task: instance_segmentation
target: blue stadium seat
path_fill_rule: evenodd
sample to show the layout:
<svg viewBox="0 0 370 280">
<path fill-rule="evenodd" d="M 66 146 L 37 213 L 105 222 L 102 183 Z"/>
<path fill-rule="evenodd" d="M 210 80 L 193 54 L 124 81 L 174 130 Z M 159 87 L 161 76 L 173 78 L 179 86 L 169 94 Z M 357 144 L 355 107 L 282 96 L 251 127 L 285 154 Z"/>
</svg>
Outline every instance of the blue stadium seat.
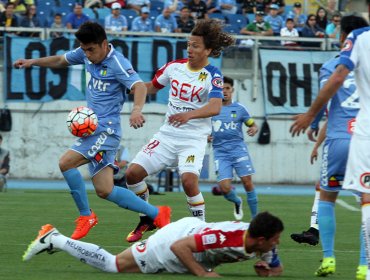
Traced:
<svg viewBox="0 0 370 280">
<path fill-rule="evenodd" d="M 163 1 L 153 0 L 154 1 L 150 1 L 150 10 L 152 11 L 156 11 L 160 13 L 161 13 L 164 8 L 164 3 Z"/>
<path fill-rule="evenodd" d="M 237 35 L 240 34 L 240 30 L 241 30 L 238 25 L 228 24 L 224 26 L 223 30 L 228 33 Z"/>
<path fill-rule="evenodd" d="M 240 29 L 246 26 L 249 22 L 248 18 L 244 15 L 240 14 L 229 14 L 225 15 L 228 24 L 238 27 Z"/>
<path fill-rule="evenodd" d="M 223 22 L 227 21 L 226 20 L 225 16 L 223 14 L 219 13 L 212 13 L 208 15 L 210 17 L 208 18 L 218 19 L 222 21 Z"/>
<path fill-rule="evenodd" d="M 92 21 L 96 21 L 96 16 L 94 12 L 91 8 L 83 8 L 83 13 L 89 16 Z"/>
<path fill-rule="evenodd" d="M 43 19 L 47 18 L 52 14 L 52 10 L 55 6 L 54 0 L 48 0 L 46 1 L 38 1 L 37 6 L 37 14 L 38 18 Z"/>
<path fill-rule="evenodd" d="M 122 9 L 121 12 L 121 14 L 125 16 L 127 20 L 128 24 L 128 30 L 131 30 L 131 24 L 134 18 L 138 16 L 136 12 L 136 11 L 129 9 Z"/>
<path fill-rule="evenodd" d="M 149 16 L 149 17 L 152 21 L 152 22 L 154 26 L 154 23 L 157 17 L 160 13 L 160 12 L 152 10 L 151 9 Z"/>
<path fill-rule="evenodd" d="M 67 17 L 65 16 L 72 12 L 72 8 L 71 8 L 67 6 L 68 7 L 53 7 L 52 12 L 52 16 L 53 16 L 58 13 L 62 15 L 63 18 Z"/>
<path fill-rule="evenodd" d="M 73 6 L 76 5 L 74 4 L 81 1 L 71 0 L 59 0 L 61 1 L 57 1 L 59 2 L 59 6 L 62 7 L 71 8 L 69 9 L 73 10 Z"/>
<path fill-rule="evenodd" d="M 252 23 L 255 19 L 255 15 L 253 14 L 248 13 L 247 16 L 247 17 L 249 21 L 249 23 Z"/>
<path fill-rule="evenodd" d="M 105 8 L 100 8 L 96 9 L 98 17 L 99 18 L 97 18 L 99 22 L 103 27 L 105 23 L 105 17 L 111 14 L 111 9 L 107 8 L 103 7 Z"/>
</svg>

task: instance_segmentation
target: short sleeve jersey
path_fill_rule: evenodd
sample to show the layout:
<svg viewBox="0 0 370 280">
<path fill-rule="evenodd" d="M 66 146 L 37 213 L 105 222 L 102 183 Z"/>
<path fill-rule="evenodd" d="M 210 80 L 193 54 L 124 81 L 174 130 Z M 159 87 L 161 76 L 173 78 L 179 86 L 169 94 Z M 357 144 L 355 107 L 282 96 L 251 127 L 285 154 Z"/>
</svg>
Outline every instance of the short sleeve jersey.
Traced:
<svg viewBox="0 0 370 280">
<path fill-rule="evenodd" d="M 219 115 L 212 117 L 212 133 L 213 139 L 212 144 L 215 149 L 219 149 L 225 147 L 230 147 L 233 149 L 237 150 L 236 146 L 237 148 L 241 143 L 244 147 L 243 124 L 251 118 L 250 114 L 244 106 L 237 102 L 231 104 L 226 106 L 223 106 Z"/>
<path fill-rule="evenodd" d="M 122 54 L 116 51 L 112 45 L 110 45 L 110 51 L 104 60 L 98 64 L 94 64 L 88 60 L 83 50 L 80 48 L 70 51 L 65 54 L 65 58 L 68 63 L 72 65 L 85 64 L 86 84 L 86 94 L 87 106 L 92 109 L 97 114 L 99 125 L 104 126 L 108 124 L 110 127 L 115 128 L 120 134 L 120 114 L 125 98 L 126 89 L 131 89 L 134 84 L 142 81 L 137 73 L 136 73 L 131 64 Z"/>
<path fill-rule="evenodd" d="M 203 138 L 211 133 L 211 118 L 207 118 L 191 119 L 186 123 L 178 127 L 174 127 L 168 123 L 168 117 L 174 114 L 198 109 L 204 106 L 208 103 L 210 98 L 223 98 L 222 90 L 223 86 L 223 78 L 219 69 L 209 64 L 198 71 L 191 71 L 188 67 L 188 59 L 181 59 L 168 63 L 158 70 L 152 82 L 155 87 L 160 89 L 168 85 L 170 86 L 168 108 L 164 125 L 160 129 L 161 132 L 168 135 L 183 137 L 190 137 L 188 136 Z"/>
<path fill-rule="evenodd" d="M 369 51 L 370 31 L 370 27 L 364 27 L 366 28 L 357 29 L 348 35 L 343 48 L 341 51 L 338 65 L 341 64 L 351 71 L 354 71 L 355 80 L 360 101 L 360 109 L 356 119 L 356 125 L 354 133 L 367 137 L 370 137 L 369 122 L 370 124 L 370 93 L 369 89 L 370 83 L 370 66 Z"/>
<path fill-rule="evenodd" d="M 355 121 L 359 108 L 359 97 L 356 88 L 354 73 L 350 72 L 347 76 L 342 86 L 332 98 L 330 102 L 328 116 L 327 139 L 349 139 L 351 136 L 355 126 Z M 320 81 L 320 88 L 322 88 L 335 70 L 336 65 L 338 64 L 339 58 L 333 58 L 327 62 L 321 67 L 319 79 Z"/>
</svg>

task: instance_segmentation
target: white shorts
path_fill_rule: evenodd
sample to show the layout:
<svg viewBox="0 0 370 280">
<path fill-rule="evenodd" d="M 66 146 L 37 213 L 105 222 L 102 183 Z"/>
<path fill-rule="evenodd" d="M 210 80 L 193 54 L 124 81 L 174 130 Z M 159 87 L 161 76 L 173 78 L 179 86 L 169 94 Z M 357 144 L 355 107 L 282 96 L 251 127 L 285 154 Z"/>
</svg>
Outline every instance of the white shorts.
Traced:
<svg viewBox="0 0 370 280">
<path fill-rule="evenodd" d="M 187 217 L 167 225 L 152 235 L 148 239 L 136 243 L 131 246 L 131 251 L 136 262 L 142 273 L 156 273 L 162 271 L 167 271 L 173 273 L 185 273 L 189 271 L 179 260 L 170 249 L 170 247 L 174 242 L 191 234 L 194 234 L 195 228 L 204 225 L 205 223 L 197 218 L 191 217 Z"/>
<path fill-rule="evenodd" d="M 186 172 L 195 173 L 198 177 L 201 171 L 207 142 L 207 137 L 195 139 L 189 137 L 180 138 L 180 137 L 164 135 L 164 134 L 158 131 L 153 137 L 141 150 L 135 157 L 132 162 L 138 164 L 144 168 L 149 175 L 155 174 L 167 166 L 178 166 L 180 175 Z"/>
<path fill-rule="evenodd" d="M 366 193 L 370 194 L 370 139 L 367 137 L 365 137 L 354 134 L 351 139 L 349 153 L 346 170 L 343 186 L 343 189 L 354 190 L 362 193 Z"/>
</svg>

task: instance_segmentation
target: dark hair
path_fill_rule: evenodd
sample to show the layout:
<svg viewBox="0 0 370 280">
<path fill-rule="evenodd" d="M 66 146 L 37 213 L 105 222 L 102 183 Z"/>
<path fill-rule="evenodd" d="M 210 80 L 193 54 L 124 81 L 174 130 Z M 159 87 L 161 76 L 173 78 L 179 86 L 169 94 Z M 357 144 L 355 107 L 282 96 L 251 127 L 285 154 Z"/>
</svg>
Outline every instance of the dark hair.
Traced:
<svg viewBox="0 0 370 280">
<path fill-rule="evenodd" d="M 235 42 L 234 38 L 229 34 L 222 30 L 223 26 L 222 22 L 216 19 L 200 19 L 202 20 L 197 20 L 197 22 L 191 33 L 191 35 L 195 36 L 199 36 L 203 37 L 204 42 L 206 49 L 212 49 L 210 56 L 213 57 L 220 57 L 222 50 L 226 47 L 233 45 Z"/>
<path fill-rule="evenodd" d="M 224 84 L 227 83 L 231 85 L 233 88 L 234 84 L 234 80 L 232 78 L 225 76 L 223 78 Z"/>
<path fill-rule="evenodd" d="M 62 18 L 63 17 L 61 13 L 55 13 L 54 16 L 54 18 L 58 16 Z"/>
<path fill-rule="evenodd" d="M 306 25 L 310 26 L 309 25 L 309 22 L 310 18 L 314 17 L 316 20 L 316 15 L 314 14 L 310 14 L 307 16 Z"/>
<path fill-rule="evenodd" d="M 0 141 L 4 140 L 3 139 L 2 135 L 0 133 Z"/>
<path fill-rule="evenodd" d="M 286 22 L 293 22 L 294 24 L 294 19 L 292 18 L 288 18 L 287 17 Z"/>
<path fill-rule="evenodd" d="M 267 240 L 271 238 L 278 233 L 282 232 L 284 230 L 284 226 L 282 221 L 277 217 L 273 215 L 266 211 L 267 212 L 262 212 L 256 215 L 251 222 L 248 231 L 250 237 L 254 238 L 263 237 Z"/>
<path fill-rule="evenodd" d="M 344 16 L 341 20 L 341 32 L 346 34 L 346 35 L 350 34 L 353 30 L 360 28 L 369 26 L 368 22 L 362 17 L 361 16 L 351 15 L 347 15 L 349 16 Z"/>
<path fill-rule="evenodd" d="M 101 43 L 105 40 L 107 40 L 107 36 L 105 31 L 103 27 L 99 24 L 95 22 L 87 21 L 80 26 L 78 30 L 75 34 L 75 36 L 81 43 L 86 44 L 93 43 L 101 45 Z"/>
</svg>

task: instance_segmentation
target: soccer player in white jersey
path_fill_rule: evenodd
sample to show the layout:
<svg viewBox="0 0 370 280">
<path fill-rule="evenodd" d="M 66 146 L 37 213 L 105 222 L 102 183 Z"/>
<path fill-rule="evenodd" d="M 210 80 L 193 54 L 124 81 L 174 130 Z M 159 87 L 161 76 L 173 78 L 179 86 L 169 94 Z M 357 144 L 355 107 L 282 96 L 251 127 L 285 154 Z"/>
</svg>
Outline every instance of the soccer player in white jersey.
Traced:
<svg viewBox="0 0 370 280">
<path fill-rule="evenodd" d="M 88 137 L 78 139 L 74 145 L 61 156 L 59 163 L 60 169 L 70 188 L 72 196 L 80 213 L 79 217 L 76 221 L 76 228 L 72 235 L 72 239 L 79 239 L 85 236 L 92 227 L 96 225 L 98 220 L 96 215 L 90 208 L 84 181 L 77 167 L 89 163 L 89 170 L 95 190 L 98 196 L 114 203 L 121 207 L 142 213 L 146 212 L 153 221 L 155 218 L 160 227 L 169 222 L 169 207 L 158 208 L 143 202 L 129 191 L 113 185 L 113 173 L 118 171 L 118 167 L 114 163 L 121 136 L 120 114 L 125 98 L 125 89 L 130 89 L 135 92 L 133 108 L 130 119 L 130 126 L 137 128 L 142 127 L 145 121 L 141 111 L 145 101 L 147 91 L 144 83 L 132 67 L 131 63 L 108 42 L 104 28 L 97 23 L 91 22 L 85 22 L 74 35 L 80 43 L 80 47 L 60 55 L 29 59 L 20 59 L 14 62 L 14 68 L 27 68 L 35 66 L 60 68 L 80 64 L 85 65 L 86 73 L 86 94 L 87 106 L 95 112 L 98 118 L 98 127 L 94 134 Z"/>
<path fill-rule="evenodd" d="M 204 199 L 199 189 L 198 182 L 207 143 L 207 137 L 211 131 L 211 117 L 219 113 L 222 105 L 222 97 L 223 78 L 219 69 L 209 63 L 209 57 L 219 57 L 223 48 L 233 44 L 234 40 L 230 35 L 222 31 L 222 25 L 218 20 L 199 20 L 192 31 L 187 44 L 188 58 L 176 60 L 168 63 L 159 69 L 151 82 L 146 83 L 149 93 L 154 93 L 170 84 L 168 108 L 165 121 L 160 129 L 135 157 L 126 171 L 127 187 L 147 201 L 149 193 L 144 179 L 149 175 L 157 173 L 167 166 L 178 166 L 189 209 L 192 215 L 201 219 L 205 220 L 205 210 Z M 132 242 L 139 240 L 145 231 L 153 229 L 151 222 L 146 220 L 145 216 L 141 216 L 139 225 L 127 236 L 127 241 Z"/>
<path fill-rule="evenodd" d="M 356 119 L 356 124 L 353 135 L 351 139 L 347 164 L 343 186 L 343 188 L 361 193 L 362 228 L 365 242 L 365 249 L 368 267 L 367 272 L 366 279 L 370 280 L 370 177 L 370 132 L 369 128 L 370 120 L 370 94 L 369 90 L 370 84 L 370 64 L 369 60 L 370 52 L 369 48 L 370 34 L 370 27 L 364 27 L 351 32 L 348 36 L 341 51 L 339 60 L 336 68 L 332 75 L 322 89 L 307 113 L 296 116 L 290 130 L 293 136 L 298 135 L 307 128 L 315 116 L 320 110 L 337 91 L 342 85 L 350 72 L 354 70 L 360 105 L 360 109 Z M 361 277 L 357 277 L 357 279 L 365 279 L 363 274 Z"/>
<path fill-rule="evenodd" d="M 236 222 L 225 222 L 207 223 L 194 217 L 186 217 L 167 225 L 145 240 L 138 242 L 116 255 L 111 254 L 99 246 L 93 244 L 71 239 L 63 235 L 50 224 L 44 225 L 39 232 L 38 236 L 29 246 L 23 256 L 23 260 L 27 261 L 41 252 L 53 253 L 57 250 L 65 251 L 82 262 L 106 272 L 115 273 L 157 273 L 163 271 L 174 273 L 191 273 L 197 276 L 210 277 L 220 277 L 213 269 L 217 266 L 224 263 L 230 263 L 244 261 L 258 257 L 260 259 L 253 265 L 258 276 L 278 276 L 282 274 L 283 268 L 278 255 L 276 247 L 279 243 L 280 235 L 284 228 L 281 220 L 267 212 L 261 212 L 250 223 Z"/>
</svg>

